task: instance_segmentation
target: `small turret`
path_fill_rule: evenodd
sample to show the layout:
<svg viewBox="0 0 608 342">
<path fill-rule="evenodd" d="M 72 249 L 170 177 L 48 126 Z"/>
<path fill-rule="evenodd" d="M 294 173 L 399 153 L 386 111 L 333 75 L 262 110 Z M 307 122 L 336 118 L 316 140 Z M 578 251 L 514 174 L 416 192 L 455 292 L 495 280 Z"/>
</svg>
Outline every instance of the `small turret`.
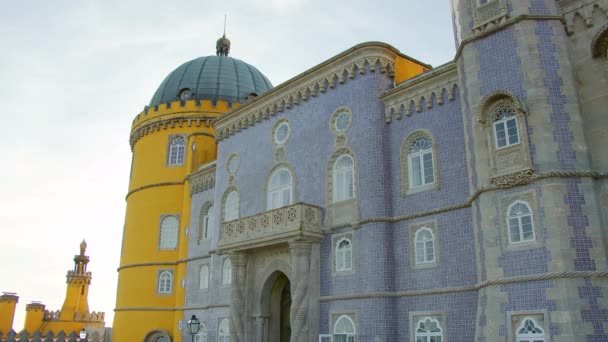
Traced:
<svg viewBox="0 0 608 342">
<path fill-rule="evenodd" d="M 19 297 L 14 293 L 7 292 L 3 292 L 0 296 L 0 334 L 6 335 L 13 327 L 14 316 L 16 307 Z"/>
<path fill-rule="evenodd" d="M 228 56 L 230 48 L 231 43 L 229 39 L 224 34 L 222 37 L 217 40 L 216 47 L 216 52 L 217 56 Z"/>
</svg>

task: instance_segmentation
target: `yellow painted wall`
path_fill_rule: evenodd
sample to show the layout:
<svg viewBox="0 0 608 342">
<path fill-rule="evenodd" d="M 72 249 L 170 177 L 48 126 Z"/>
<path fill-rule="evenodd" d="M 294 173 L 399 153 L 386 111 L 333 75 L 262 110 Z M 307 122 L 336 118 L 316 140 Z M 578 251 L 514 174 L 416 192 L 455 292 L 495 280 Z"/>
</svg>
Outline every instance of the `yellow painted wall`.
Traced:
<svg viewBox="0 0 608 342">
<path fill-rule="evenodd" d="M 6 335 L 13 327 L 14 316 L 18 300 L 18 296 L 6 295 L 2 295 L 0 298 L 0 333 Z"/>
<path fill-rule="evenodd" d="M 430 69 L 409 59 L 399 56 L 395 57 L 395 75 L 394 80 L 395 84 L 399 84 L 403 81 L 418 75 Z"/>
<path fill-rule="evenodd" d="M 186 264 L 180 261 L 186 259 L 188 243 L 185 228 L 189 226 L 190 210 L 189 184 L 185 177 L 200 166 L 216 159 L 217 151 L 213 130 L 203 118 L 213 118 L 229 109 L 225 102 L 218 102 L 214 108 L 209 101 L 202 101 L 198 107 L 193 99 L 182 106 L 179 102 L 173 102 L 170 108 L 161 104 L 156 112 L 153 108 L 139 114 L 133 122 L 132 135 L 140 128 L 168 119 L 184 118 L 194 118 L 189 125 L 185 124 L 162 125 L 137 140 L 133 147 L 133 158 L 126 210 L 117 294 L 116 309 L 113 326 L 113 340 L 118 341 L 142 341 L 149 332 L 160 329 L 167 330 L 175 342 L 181 342 L 181 333 L 177 330 L 179 320 L 183 319 L 182 308 L 185 302 L 185 290 L 179 284 L 186 276 Z M 178 214 L 180 225 L 177 250 L 159 250 L 159 235 L 161 216 L 166 214 Z M 186 137 L 184 166 L 167 166 L 168 145 L 171 136 L 180 134 Z M 157 283 L 159 270 L 173 270 L 173 291 L 171 295 L 157 295 Z M 196 150 L 192 152 L 191 145 L 196 142 Z"/>
<path fill-rule="evenodd" d="M 26 313 L 24 326 L 24 330 L 31 332 L 37 331 L 41 328 L 43 321 L 45 305 L 41 304 L 26 304 Z"/>
</svg>

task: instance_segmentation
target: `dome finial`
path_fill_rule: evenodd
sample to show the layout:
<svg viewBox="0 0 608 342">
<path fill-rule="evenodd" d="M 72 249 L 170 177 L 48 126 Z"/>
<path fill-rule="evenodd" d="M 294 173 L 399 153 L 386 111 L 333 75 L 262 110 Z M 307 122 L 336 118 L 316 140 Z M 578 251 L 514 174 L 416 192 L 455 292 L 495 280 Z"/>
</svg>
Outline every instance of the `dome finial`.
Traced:
<svg viewBox="0 0 608 342">
<path fill-rule="evenodd" d="M 216 52 L 217 56 L 228 56 L 230 48 L 230 44 L 231 44 L 230 40 L 226 38 L 226 13 L 225 15 L 224 25 L 224 29 L 223 36 L 219 39 L 217 40 L 216 47 Z"/>
</svg>

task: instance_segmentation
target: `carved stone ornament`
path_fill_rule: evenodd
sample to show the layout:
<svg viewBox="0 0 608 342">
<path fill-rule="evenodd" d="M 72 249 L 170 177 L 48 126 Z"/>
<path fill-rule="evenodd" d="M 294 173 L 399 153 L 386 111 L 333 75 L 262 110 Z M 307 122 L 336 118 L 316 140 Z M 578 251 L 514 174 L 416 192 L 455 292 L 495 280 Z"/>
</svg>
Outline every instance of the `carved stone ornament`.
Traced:
<svg viewBox="0 0 608 342">
<path fill-rule="evenodd" d="M 513 186 L 524 185 L 529 183 L 533 180 L 534 176 L 534 170 L 530 169 L 520 171 L 516 172 L 506 175 L 498 176 L 491 179 L 492 185 L 502 188 L 508 188 Z"/>
<path fill-rule="evenodd" d="M 342 147 L 346 146 L 347 139 L 346 136 L 341 134 L 336 137 L 335 142 L 336 147 Z"/>
<path fill-rule="evenodd" d="M 469 0 L 473 2 L 471 5 L 474 10 L 474 15 L 473 32 L 476 34 L 483 32 L 488 29 L 491 29 L 499 26 L 508 19 L 508 11 L 506 5 L 505 0 L 490 0 L 483 4 L 479 4 L 479 0 Z"/>
<path fill-rule="evenodd" d="M 285 161 L 287 152 L 285 148 L 283 147 L 277 147 L 274 154 L 274 161 L 278 163 L 283 162 Z"/>
<path fill-rule="evenodd" d="M 499 90 L 492 93 L 484 97 L 477 108 L 477 116 L 478 122 L 482 123 L 488 126 L 491 126 L 492 122 L 500 116 L 506 110 L 516 115 L 522 115 L 526 113 L 523 103 L 513 94 L 511 92 Z"/>
</svg>

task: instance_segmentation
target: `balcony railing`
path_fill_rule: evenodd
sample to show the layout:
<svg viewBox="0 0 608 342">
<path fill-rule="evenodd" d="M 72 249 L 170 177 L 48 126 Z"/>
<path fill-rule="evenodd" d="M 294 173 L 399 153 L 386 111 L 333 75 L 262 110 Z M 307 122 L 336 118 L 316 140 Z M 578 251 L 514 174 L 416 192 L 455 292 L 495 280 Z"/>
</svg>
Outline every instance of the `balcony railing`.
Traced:
<svg viewBox="0 0 608 342">
<path fill-rule="evenodd" d="M 322 211 L 320 207 L 302 203 L 298 203 L 293 205 L 268 211 L 252 216 L 227 222 L 223 222 L 220 229 L 220 239 L 218 245 L 218 249 L 223 250 L 241 250 L 279 243 L 286 242 L 291 239 L 301 237 L 318 238 L 322 237 L 321 225 L 322 219 Z"/>
</svg>

